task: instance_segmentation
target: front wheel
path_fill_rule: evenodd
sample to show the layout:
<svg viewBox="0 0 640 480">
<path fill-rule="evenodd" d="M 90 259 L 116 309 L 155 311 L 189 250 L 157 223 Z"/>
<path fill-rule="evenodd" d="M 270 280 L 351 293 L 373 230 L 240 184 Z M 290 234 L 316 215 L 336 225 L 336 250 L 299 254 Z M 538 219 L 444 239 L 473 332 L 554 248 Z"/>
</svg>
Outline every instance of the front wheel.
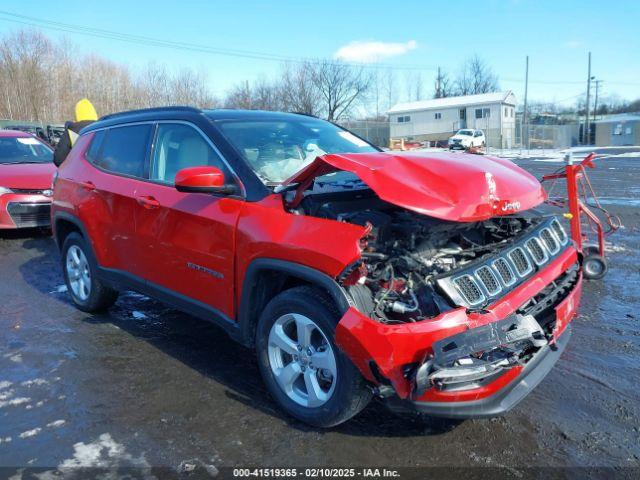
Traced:
<svg viewBox="0 0 640 480">
<path fill-rule="evenodd" d="M 372 394 L 360 373 L 348 358 L 339 350 L 334 341 L 334 332 L 339 316 L 334 305 L 322 292 L 311 287 L 304 286 L 290 289 L 276 296 L 267 306 L 259 320 L 256 335 L 256 345 L 259 367 L 270 393 L 286 412 L 305 423 L 320 427 L 331 427 L 352 418 L 368 404 Z"/>
</svg>

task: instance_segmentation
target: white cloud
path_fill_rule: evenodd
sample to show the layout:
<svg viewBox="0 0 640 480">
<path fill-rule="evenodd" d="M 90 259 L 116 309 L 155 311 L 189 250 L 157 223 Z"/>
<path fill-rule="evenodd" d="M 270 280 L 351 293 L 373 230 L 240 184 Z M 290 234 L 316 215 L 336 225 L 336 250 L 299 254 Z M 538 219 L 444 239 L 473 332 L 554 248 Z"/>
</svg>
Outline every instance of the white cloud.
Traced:
<svg viewBox="0 0 640 480">
<path fill-rule="evenodd" d="M 582 44 L 580 41 L 574 40 L 570 40 L 566 42 L 565 42 L 564 46 L 567 48 L 574 49 L 578 48 L 582 46 Z"/>
<path fill-rule="evenodd" d="M 334 54 L 334 58 L 348 62 L 371 63 L 379 61 L 386 58 L 402 55 L 418 47 L 416 40 L 411 40 L 404 43 L 372 41 L 353 41 L 339 48 Z"/>
</svg>

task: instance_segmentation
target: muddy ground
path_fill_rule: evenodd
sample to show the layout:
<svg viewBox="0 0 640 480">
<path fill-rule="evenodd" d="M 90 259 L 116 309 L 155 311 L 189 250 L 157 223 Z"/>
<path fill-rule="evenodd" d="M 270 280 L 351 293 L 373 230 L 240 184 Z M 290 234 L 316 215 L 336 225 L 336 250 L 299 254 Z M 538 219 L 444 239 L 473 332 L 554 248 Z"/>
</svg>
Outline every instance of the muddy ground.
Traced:
<svg viewBox="0 0 640 480">
<path fill-rule="evenodd" d="M 221 330 L 134 293 L 124 294 L 108 314 L 91 316 L 74 309 L 64 291 L 57 250 L 50 236 L 34 233 L 0 235 L 0 467 L 7 467 L 0 476 L 28 467 L 42 467 L 52 475 L 55 468 L 81 466 L 132 466 L 148 473 L 147 467 L 190 468 L 191 463 L 210 466 L 209 471 L 225 466 L 390 465 L 395 466 L 502 467 L 516 478 L 528 467 L 640 467 L 640 295 L 638 288 L 640 257 L 640 158 L 619 158 L 601 161 L 591 179 L 613 213 L 620 215 L 626 227 L 610 239 L 610 272 L 605 281 L 586 283 L 580 314 L 574 322 L 573 337 L 560 362 L 532 394 L 505 417 L 456 423 L 391 413 L 376 401 L 350 422 L 326 431 L 313 429 L 282 414 L 268 396 L 262 384 L 252 352 L 233 343 Z M 559 163 L 520 161 L 523 166 L 537 175 L 556 169 Z"/>
</svg>

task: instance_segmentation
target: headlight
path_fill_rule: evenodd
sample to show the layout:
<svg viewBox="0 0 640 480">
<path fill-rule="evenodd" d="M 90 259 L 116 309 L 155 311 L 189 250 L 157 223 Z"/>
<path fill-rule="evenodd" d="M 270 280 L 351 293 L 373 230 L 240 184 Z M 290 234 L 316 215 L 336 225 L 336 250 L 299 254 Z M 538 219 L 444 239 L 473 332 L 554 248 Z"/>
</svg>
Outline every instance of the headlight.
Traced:
<svg viewBox="0 0 640 480">
<path fill-rule="evenodd" d="M 12 190 L 8 188 L 0 186 L 0 195 L 11 193 L 12 193 Z"/>
</svg>

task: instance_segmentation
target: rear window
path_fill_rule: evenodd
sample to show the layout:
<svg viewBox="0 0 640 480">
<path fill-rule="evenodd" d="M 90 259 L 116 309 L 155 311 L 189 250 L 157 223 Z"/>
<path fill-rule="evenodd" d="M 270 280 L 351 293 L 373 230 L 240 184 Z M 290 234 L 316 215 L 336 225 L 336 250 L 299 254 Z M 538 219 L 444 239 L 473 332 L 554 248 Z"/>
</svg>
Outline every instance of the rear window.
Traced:
<svg viewBox="0 0 640 480">
<path fill-rule="evenodd" d="M 108 171 L 129 176 L 144 177 L 148 149 L 152 128 L 151 124 L 109 128 L 103 133 L 104 137 L 97 135 L 102 132 L 97 132 L 93 140 L 87 156 L 96 166 Z"/>
</svg>

